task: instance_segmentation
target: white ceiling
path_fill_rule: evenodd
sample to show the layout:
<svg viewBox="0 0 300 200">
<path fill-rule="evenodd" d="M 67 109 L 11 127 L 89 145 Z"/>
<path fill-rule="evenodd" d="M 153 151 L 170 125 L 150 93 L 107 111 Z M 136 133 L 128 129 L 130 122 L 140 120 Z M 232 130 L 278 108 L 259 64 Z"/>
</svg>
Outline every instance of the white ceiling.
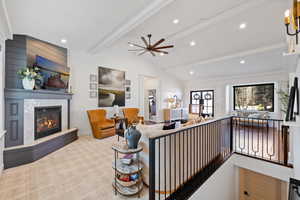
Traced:
<svg viewBox="0 0 300 200">
<path fill-rule="evenodd" d="M 112 0 L 6 0 L 6 4 L 12 28 L 14 33 L 23 34 L 28 34 L 32 36 L 58 44 L 60 43 L 61 38 L 68 38 L 68 47 L 77 50 L 88 50 L 109 35 L 120 26 L 125 23 L 150 4 L 151 0 L 132 0 L 128 1 Z"/>
<path fill-rule="evenodd" d="M 175 48 L 171 50 L 169 55 L 153 57 L 148 53 L 144 56 L 150 61 L 183 80 L 202 78 L 209 78 L 215 76 L 236 75 L 250 73 L 271 72 L 275 70 L 288 70 L 294 64 L 296 60 L 281 56 L 285 49 L 285 29 L 283 21 L 283 17 L 284 11 L 289 7 L 290 2 L 286 0 L 257 0 L 253 1 L 243 0 L 227 0 L 219 1 L 217 5 L 214 1 L 200 0 L 193 0 L 186 4 L 186 1 L 178 0 L 160 10 L 159 13 L 129 33 L 123 40 L 124 44 L 127 40 L 143 44 L 139 37 L 146 34 L 151 33 L 155 36 L 155 41 L 163 37 L 167 39 L 166 44 L 174 44 Z M 247 23 L 247 28 L 243 30 L 238 29 L 241 23 Z M 178 19 L 181 21 L 177 24 L 172 24 L 173 19 Z M 247 61 L 245 65 L 240 65 L 241 58 Z M 197 44 L 192 47 L 188 44 L 194 40 Z M 196 73 L 192 77 L 189 73 L 190 69 Z"/>
<path fill-rule="evenodd" d="M 68 39 L 68 47 L 75 50 L 99 52 L 105 46 L 122 43 L 126 45 L 128 41 L 142 44 L 141 35 L 153 34 L 153 41 L 164 37 L 168 41 L 162 44 L 174 44 L 175 48 L 171 50 L 169 55 L 153 57 L 147 54 L 142 57 L 183 80 L 250 73 L 270 72 L 276 70 L 285 70 L 295 63 L 294 59 L 281 56 L 285 49 L 285 35 L 283 21 L 283 13 L 290 5 L 290 0 L 222 0 L 218 1 L 198 0 L 129 0 L 125 1 L 115 0 L 91 0 L 87 1 L 77 0 L 6 0 L 7 7 L 12 27 L 14 33 L 28 34 L 55 43 L 59 44 L 60 39 L 64 37 Z M 247 23 L 247 29 L 240 30 L 239 26 L 243 22 Z M 193 47 L 189 47 L 189 42 L 193 40 L 198 44 Z M 242 59 L 246 59 L 246 64 L 242 65 L 238 62 Z M 179 24 L 172 24 L 173 19 L 179 19 Z M 192 77 L 189 73 L 190 69 L 196 72 Z"/>
</svg>

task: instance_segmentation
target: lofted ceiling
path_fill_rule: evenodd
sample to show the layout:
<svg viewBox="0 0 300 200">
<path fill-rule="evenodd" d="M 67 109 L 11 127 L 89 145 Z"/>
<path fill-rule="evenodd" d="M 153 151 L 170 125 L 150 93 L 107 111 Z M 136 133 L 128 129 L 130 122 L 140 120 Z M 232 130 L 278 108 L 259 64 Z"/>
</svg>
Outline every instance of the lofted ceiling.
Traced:
<svg viewBox="0 0 300 200">
<path fill-rule="evenodd" d="M 96 45 L 117 30 L 122 24 L 126 23 L 151 4 L 152 0 L 132 0 L 128 1 L 112 0 L 20 0 L 6 0 L 6 4 L 11 25 L 14 33 L 23 34 L 28 34 L 41 39 L 49 41 L 53 43 L 60 44 L 61 38 L 67 38 L 68 42 L 68 47 L 77 50 L 87 51 Z"/>
<path fill-rule="evenodd" d="M 185 80 L 201 78 L 203 79 L 215 76 L 239 75 L 239 74 L 268 72 L 291 69 L 295 64 L 295 59 L 281 56 L 286 50 L 286 40 L 284 23 L 283 22 L 283 13 L 289 7 L 291 2 L 284 0 L 257 0 L 253 1 L 243 0 L 225 0 L 216 2 L 204 0 L 183 1 L 178 0 L 160 10 L 160 12 L 146 21 L 135 29 L 128 33 L 122 42 L 130 41 L 139 42 L 139 36 L 151 33 L 158 39 L 162 37 L 167 39 L 167 44 L 174 44 L 175 48 L 171 50 L 169 55 L 153 57 L 148 53 L 145 57 L 150 61 L 159 66 L 180 79 Z M 246 23 L 247 27 L 243 29 L 238 28 L 242 23 Z M 194 40 L 197 44 L 191 47 L 189 43 Z M 173 23 L 173 19 L 179 19 L 178 25 Z M 245 60 L 247 64 L 241 65 L 240 60 Z M 189 74 L 192 70 L 193 75 Z"/>
<path fill-rule="evenodd" d="M 281 56 L 285 49 L 285 31 L 283 23 L 283 13 L 291 4 L 290 0 L 223 0 L 219 1 L 197 0 L 130 0 L 125 1 L 113 0 L 91 0 L 87 1 L 77 0 L 5 0 L 13 32 L 21 34 L 28 34 L 60 45 L 60 38 L 67 38 L 69 49 L 97 53 L 111 45 L 122 44 L 123 50 L 127 52 L 130 47 L 126 46 L 127 42 L 142 43 L 140 37 L 151 33 L 154 41 L 164 38 L 168 39 L 164 44 L 174 44 L 176 48 L 169 50 L 169 55 L 152 57 L 149 53 L 142 57 L 182 80 L 244 74 L 249 73 L 259 73 L 291 69 L 295 64 L 295 59 Z M 247 27 L 242 30 L 238 28 L 241 23 L 246 23 Z M 197 45 L 190 47 L 190 41 L 195 41 Z M 173 19 L 178 19 L 180 23 L 174 24 Z M 245 60 L 245 64 L 240 64 L 240 60 Z M 189 74 L 192 70 L 193 75 Z"/>
</svg>

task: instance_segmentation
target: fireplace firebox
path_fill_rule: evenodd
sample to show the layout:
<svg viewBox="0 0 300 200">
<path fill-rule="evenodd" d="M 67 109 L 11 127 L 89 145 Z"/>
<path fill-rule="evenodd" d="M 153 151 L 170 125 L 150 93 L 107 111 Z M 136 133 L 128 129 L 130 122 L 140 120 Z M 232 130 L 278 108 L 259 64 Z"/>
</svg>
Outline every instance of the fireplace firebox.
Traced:
<svg viewBox="0 0 300 200">
<path fill-rule="evenodd" d="M 60 106 L 51 106 L 47 107 L 36 107 L 35 110 L 35 140 L 41 138 L 48 136 L 61 131 L 62 127 L 61 122 L 61 117 L 62 107 Z"/>
</svg>

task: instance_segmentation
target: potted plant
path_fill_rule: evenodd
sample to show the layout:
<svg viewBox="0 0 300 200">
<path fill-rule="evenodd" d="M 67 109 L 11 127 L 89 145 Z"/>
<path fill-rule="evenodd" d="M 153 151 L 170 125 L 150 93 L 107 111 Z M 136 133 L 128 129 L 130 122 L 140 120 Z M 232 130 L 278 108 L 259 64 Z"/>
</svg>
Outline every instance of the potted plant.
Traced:
<svg viewBox="0 0 300 200">
<path fill-rule="evenodd" d="M 286 116 L 288 106 L 289 98 L 289 92 L 287 91 L 285 91 L 281 89 L 282 90 L 280 90 L 277 92 L 279 96 L 279 98 L 281 105 L 281 110 L 284 116 L 283 116 L 285 120 L 285 114 Z"/>
<path fill-rule="evenodd" d="M 17 74 L 19 75 L 22 80 L 23 88 L 27 90 L 33 90 L 35 85 L 35 80 L 42 78 L 39 72 L 39 68 L 37 67 L 25 67 L 27 68 L 23 68 L 19 70 L 18 70 Z"/>
</svg>

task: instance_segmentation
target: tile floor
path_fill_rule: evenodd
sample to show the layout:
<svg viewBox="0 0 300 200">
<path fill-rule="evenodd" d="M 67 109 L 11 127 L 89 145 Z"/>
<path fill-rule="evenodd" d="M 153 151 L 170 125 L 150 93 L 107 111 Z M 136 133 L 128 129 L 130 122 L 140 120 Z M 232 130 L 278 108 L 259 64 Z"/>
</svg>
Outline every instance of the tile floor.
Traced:
<svg viewBox="0 0 300 200">
<path fill-rule="evenodd" d="M 112 188 L 113 172 L 111 166 L 113 158 L 113 152 L 111 148 L 112 143 L 117 141 L 117 137 L 113 137 L 101 140 L 97 140 L 89 136 L 80 136 L 78 140 L 51 154 L 33 163 L 5 170 L 0 178 L 0 200 L 99 200 L 138 199 L 137 197 L 125 198 L 127 197 L 115 196 Z M 143 191 L 140 199 L 148 199 L 146 187 Z"/>
</svg>

